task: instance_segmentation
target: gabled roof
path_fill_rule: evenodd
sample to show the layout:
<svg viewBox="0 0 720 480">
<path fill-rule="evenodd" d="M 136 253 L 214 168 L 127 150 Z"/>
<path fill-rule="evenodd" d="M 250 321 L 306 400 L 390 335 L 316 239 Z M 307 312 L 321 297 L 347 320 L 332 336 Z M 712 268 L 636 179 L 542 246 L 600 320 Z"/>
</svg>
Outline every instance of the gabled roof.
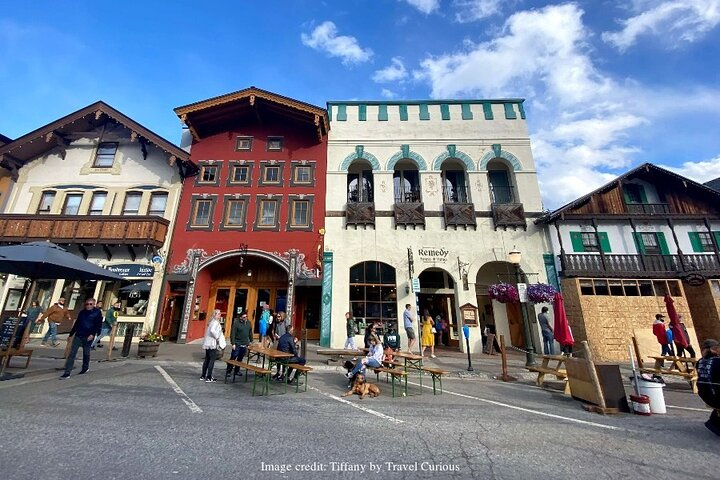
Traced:
<svg viewBox="0 0 720 480">
<path fill-rule="evenodd" d="M 139 141 L 152 143 L 169 155 L 168 160 L 170 164 L 177 164 L 182 176 L 186 167 L 190 166 L 189 153 L 165 139 L 101 101 L 99 101 L 35 130 L 7 144 L 0 147 L 0 166 L 12 171 L 16 170 L 29 161 L 52 149 L 59 148 L 63 152 L 71 140 L 66 137 L 73 133 L 90 131 L 95 128 L 106 123 L 109 118 L 129 129 Z"/>
<path fill-rule="evenodd" d="M 720 192 L 720 177 L 716 178 L 716 179 L 706 182 L 704 185 L 710 188 L 719 192 Z"/>
<path fill-rule="evenodd" d="M 12 140 L 12 139 L 4 135 L 0 134 L 0 146 L 11 142 Z"/>
<path fill-rule="evenodd" d="M 285 121 L 289 120 L 316 132 L 318 141 L 329 132 L 329 125 L 327 109 L 267 91 L 253 87 L 175 108 L 174 111 L 189 129 L 196 141 L 211 135 L 226 131 L 230 128 L 250 122 L 262 122 L 263 117 L 273 117 L 280 118 Z"/>
<path fill-rule="evenodd" d="M 668 182 L 674 182 L 682 185 L 689 190 L 693 190 L 704 197 L 711 196 L 716 203 L 720 204 L 720 192 L 700 183 L 694 181 L 688 178 L 650 163 L 645 163 L 619 176 L 614 180 L 583 196 L 551 212 L 546 213 L 535 221 L 536 224 L 547 224 L 574 210 L 586 204 L 595 196 L 609 191 L 618 187 L 619 184 L 626 180 L 629 180 L 644 173 L 652 173 L 666 178 Z"/>
</svg>

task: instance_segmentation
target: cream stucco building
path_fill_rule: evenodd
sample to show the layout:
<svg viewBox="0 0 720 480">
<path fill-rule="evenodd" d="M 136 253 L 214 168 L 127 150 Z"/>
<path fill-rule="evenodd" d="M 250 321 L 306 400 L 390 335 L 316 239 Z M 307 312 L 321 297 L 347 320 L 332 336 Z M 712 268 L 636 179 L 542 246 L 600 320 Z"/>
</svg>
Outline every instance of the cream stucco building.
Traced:
<svg viewBox="0 0 720 480">
<path fill-rule="evenodd" d="M 479 351 L 483 327 L 492 326 L 511 343 L 523 345 L 520 309 L 487 299 L 487 285 L 501 281 L 515 283 L 515 270 L 507 261 L 507 254 L 515 248 L 522 253 L 521 267 L 531 282 L 548 282 L 547 269 L 556 280 L 546 233 L 532 222 L 542 211 L 541 198 L 521 99 L 394 102 L 334 101 L 327 103 L 332 125 L 329 136 L 321 344 L 342 348 L 346 338 L 345 312 L 352 311 L 360 330 L 356 342 L 362 346 L 362 328 L 370 322 L 399 326 L 404 350 L 407 344 L 402 322 L 404 306 L 411 303 L 418 335 L 416 308 L 447 319 L 449 327 L 444 338 L 436 339 L 455 348 L 465 349 L 462 333 L 463 317 L 470 326 L 470 350 Z M 536 314 L 530 306 L 527 313 L 533 322 Z M 419 280 L 419 292 L 413 289 L 413 278 Z"/>
</svg>

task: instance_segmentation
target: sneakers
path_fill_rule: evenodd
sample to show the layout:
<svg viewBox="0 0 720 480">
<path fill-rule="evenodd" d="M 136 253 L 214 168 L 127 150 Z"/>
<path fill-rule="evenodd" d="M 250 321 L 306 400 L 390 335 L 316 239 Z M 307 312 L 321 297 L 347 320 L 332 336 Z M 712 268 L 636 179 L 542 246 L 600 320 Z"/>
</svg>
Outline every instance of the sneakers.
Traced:
<svg viewBox="0 0 720 480">
<path fill-rule="evenodd" d="M 80 375 L 88 373 L 89 369 L 89 368 L 87 369 L 83 369 L 79 372 L 79 376 Z"/>
<path fill-rule="evenodd" d="M 352 372 L 349 372 L 345 374 L 346 378 L 351 379 L 353 375 L 352 376 Z"/>
<path fill-rule="evenodd" d="M 52 344 L 53 347 L 57 347 L 60 346 L 60 342 L 56 342 Z"/>
<path fill-rule="evenodd" d="M 41 342 L 40 346 L 45 347 L 47 347 L 47 344 L 45 342 Z"/>
<path fill-rule="evenodd" d="M 217 380 L 214 378 L 207 378 L 205 381 L 205 383 L 215 383 Z"/>
<path fill-rule="evenodd" d="M 96 348 L 103 348 L 103 345 L 102 344 L 98 344 L 97 343 Z"/>
<path fill-rule="evenodd" d="M 205 381 L 207 379 L 203 376 L 201 376 L 200 379 L 201 381 Z"/>
<path fill-rule="evenodd" d="M 66 379 L 70 377 L 70 374 L 68 373 L 63 373 L 59 379 L 62 380 Z"/>
<path fill-rule="evenodd" d="M 434 354 L 430 356 L 430 358 L 434 358 L 433 359 L 438 357 L 435 356 L 437 355 L 434 355 Z"/>
</svg>

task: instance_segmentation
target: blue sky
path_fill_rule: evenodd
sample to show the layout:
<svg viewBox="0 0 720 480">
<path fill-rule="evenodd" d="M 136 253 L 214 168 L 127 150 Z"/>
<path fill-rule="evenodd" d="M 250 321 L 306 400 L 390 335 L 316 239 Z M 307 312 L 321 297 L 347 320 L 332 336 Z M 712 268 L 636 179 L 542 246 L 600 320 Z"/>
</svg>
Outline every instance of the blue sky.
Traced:
<svg viewBox="0 0 720 480">
<path fill-rule="evenodd" d="M 327 100 L 524 97 L 537 168 L 546 206 L 551 209 L 593 189 L 627 169 L 647 161 L 666 166 L 701 182 L 720 176 L 720 0 L 607 0 L 563 2 L 520 0 L 289 0 L 196 2 L 67 2 L 60 8 L 56 2 L 39 0 L 6 4 L 0 14 L 0 133 L 14 138 L 100 99 L 177 144 L 181 126 L 172 108 L 253 85 L 322 106 Z"/>
</svg>

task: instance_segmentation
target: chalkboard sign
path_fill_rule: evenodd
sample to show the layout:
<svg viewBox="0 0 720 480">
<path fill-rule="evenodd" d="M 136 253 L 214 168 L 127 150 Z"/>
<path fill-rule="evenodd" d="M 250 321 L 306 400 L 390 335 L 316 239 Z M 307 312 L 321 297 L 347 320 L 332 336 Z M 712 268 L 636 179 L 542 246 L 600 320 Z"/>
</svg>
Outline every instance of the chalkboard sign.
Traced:
<svg viewBox="0 0 720 480">
<path fill-rule="evenodd" d="M 0 326 L 0 350 L 6 350 L 10 348 L 12 344 L 15 337 L 18 326 L 19 326 L 20 320 L 18 317 L 8 317 L 3 320 Z"/>
</svg>

